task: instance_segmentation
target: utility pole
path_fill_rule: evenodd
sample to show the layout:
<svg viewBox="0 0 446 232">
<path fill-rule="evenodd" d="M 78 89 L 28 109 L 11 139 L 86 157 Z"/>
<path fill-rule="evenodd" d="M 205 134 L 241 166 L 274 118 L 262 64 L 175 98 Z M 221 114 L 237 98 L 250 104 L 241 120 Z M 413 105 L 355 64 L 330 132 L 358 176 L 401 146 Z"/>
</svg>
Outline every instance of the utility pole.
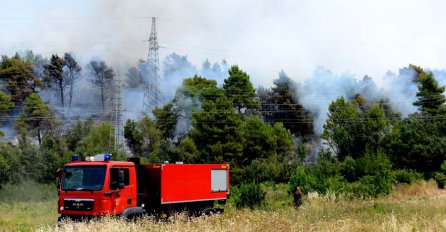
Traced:
<svg viewBox="0 0 446 232">
<path fill-rule="evenodd" d="M 161 93 L 159 87 L 160 72 L 159 71 L 159 55 L 158 53 L 159 47 L 157 39 L 156 22 L 155 17 L 152 17 L 151 33 L 149 40 L 149 51 L 147 60 L 146 64 L 147 70 L 147 78 L 145 78 L 146 83 L 145 84 L 145 88 L 143 104 L 143 114 L 146 116 L 150 116 L 153 109 L 160 106 L 161 100 Z"/>
<path fill-rule="evenodd" d="M 120 77 L 120 73 L 118 72 L 114 81 L 113 103 L 114 104 L 113 111 L 113 118 L 115 134 L 114 142 L 114 146 L 115 150 L 122 140 L 121 140 L 123 133 L 123 124 L 122 119 L 123 119 L 122 98 L 122 81 Z"/>
</svg>

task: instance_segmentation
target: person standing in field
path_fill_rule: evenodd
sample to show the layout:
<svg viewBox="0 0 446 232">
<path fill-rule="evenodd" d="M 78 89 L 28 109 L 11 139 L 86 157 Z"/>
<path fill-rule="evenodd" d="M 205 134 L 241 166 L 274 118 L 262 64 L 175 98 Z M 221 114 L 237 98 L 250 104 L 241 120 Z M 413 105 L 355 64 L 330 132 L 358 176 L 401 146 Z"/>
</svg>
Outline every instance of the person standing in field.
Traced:
<svg viewBox="0 0 446 232">
<path fill-rule="evenodd" d="M 296 187 L 296 189 L 293 194 L 293 203 L 296 208 L 300 207 L 302 204 L 302 193 L 300 189 L 300 187 Z"/>
</svg>

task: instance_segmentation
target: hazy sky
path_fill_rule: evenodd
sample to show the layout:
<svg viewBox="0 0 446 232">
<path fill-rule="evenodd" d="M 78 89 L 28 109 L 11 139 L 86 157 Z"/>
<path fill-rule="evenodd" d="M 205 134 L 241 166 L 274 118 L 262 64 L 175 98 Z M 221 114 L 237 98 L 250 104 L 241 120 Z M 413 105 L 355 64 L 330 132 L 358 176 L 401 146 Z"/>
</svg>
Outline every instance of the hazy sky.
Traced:
<svg viewBox="0 0 446 232">
<path fill-rule="evenodd" d="M 119 0 L 78 0 L 74 1 L 50 0 L 36 1 L 15 0 L 3 2 L 0 11 L 0 54 L 10 55 L 19 50 L 31 49 L 45 55 L 72 51 L 84 61 L 96 56 L 121 67 L 136 63 L 137 58 L 146 58 L 148 49 L 147 41 L 150 31 L 150 17 L 157 17 L 159 43 L 163 48 L 159 50 L 161 59 L 173 51 L 186 55 L 198 67 L 206 57 L 215 62 L 225 58 L 230 64 L 237 64 L 249 73 L 256 85 L 270 86 L 280 70 L 284 69 L 293 79 L 300 80 L 310 77 L 317 66 L 323 66 L 337 73 L 349 73 L 359 77 L 369 74 L 377 81 L 389 70 L 393 71 L 412 63 L 428 68 L 437 69 L 446 67 L 446 2 L 439 0 L 377 0 L 369 1 L 347 0 L 326 1 L 318 0 L 228 0 L 224 1 L 172 0 L 125 1 Z"/>
</svg>

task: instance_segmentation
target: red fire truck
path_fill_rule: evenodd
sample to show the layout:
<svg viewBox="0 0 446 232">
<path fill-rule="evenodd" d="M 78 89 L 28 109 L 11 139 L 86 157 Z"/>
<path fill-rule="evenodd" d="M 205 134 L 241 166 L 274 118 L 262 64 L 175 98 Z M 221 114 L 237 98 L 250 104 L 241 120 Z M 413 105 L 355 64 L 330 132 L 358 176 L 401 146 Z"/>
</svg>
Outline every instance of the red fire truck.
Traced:
<svg viewBox="0 0 446 232">
<path fill-rule="evenodd" d="M 146 164 L 140 165 L 138 160 L 131 162 L 110 161 L 110 155 L 105 154 L 102 159 L 88 157 L 86 161 L 79 161 L 77 156 L 72 156 L 72 162 L 67 163 L 59 175 L 60 179 L 58 189 L 59 196 L 58 205 L 59 221 L 68 218 L 74 220 L 104 215 L 116 215 L 127 218 L 133 217 L 144 214 L 153 214 L 165 217 L 176 211 L 185 211 L 196 214 L 210 214 L 223 210 L 214 208 L 214 203 L 225 204 L 229 194 L 229 165 L 225 164 Z"/>
</svg>

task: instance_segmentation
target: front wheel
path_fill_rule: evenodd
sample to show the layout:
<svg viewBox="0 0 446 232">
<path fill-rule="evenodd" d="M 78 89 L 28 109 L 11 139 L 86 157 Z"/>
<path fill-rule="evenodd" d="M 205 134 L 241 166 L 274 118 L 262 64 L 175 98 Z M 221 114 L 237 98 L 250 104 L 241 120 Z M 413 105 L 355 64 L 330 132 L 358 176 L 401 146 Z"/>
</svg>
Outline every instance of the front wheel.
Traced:
<svg viewBox="0 0 446 232">
<path fill-rule="evenodd" d="M 59 216 L 57 222 L 58 220 L 58 225 L 59 227 L 66 218 L 64 215 L 61 215 Z"/>
</svg>

